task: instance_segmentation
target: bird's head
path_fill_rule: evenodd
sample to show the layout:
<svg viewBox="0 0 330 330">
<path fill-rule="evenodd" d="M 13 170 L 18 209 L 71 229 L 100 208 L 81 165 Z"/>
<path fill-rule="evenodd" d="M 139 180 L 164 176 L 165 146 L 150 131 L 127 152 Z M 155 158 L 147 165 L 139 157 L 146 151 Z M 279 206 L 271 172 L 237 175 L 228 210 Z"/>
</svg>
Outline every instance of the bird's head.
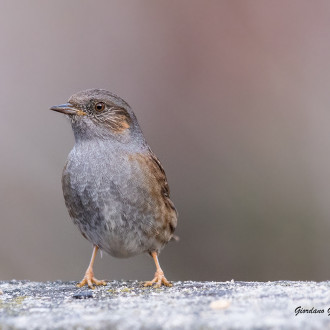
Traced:
<svg viewBox="0 0 330 330">
<path fill-rule="evenodd" d="M 95 138 L 108 139 L 110 138 L 118 140 L 127 141 L 132 134 L 142 135 L 139 128 L 137 121 L 133 112 L 128 104 L 122 99 L 116 95 L 105 90 L 99 89 L 88 89 L 90 90 L 81 91 L 71 96 L 67 103 L 51 107 L 50 109 L 67 115 L 71 121 L 76 140 Z"/>
</svg>

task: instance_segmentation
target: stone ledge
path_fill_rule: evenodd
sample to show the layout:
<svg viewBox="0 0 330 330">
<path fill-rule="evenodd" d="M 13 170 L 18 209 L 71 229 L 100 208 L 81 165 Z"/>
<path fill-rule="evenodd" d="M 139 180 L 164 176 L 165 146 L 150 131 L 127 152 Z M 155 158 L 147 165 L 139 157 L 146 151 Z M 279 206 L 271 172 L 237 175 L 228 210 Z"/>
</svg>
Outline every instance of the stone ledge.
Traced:
<svg viewBox="0 0 330 330">
<path fill-rule="evenodd" d="M 327 312 L 330 307 L 330 282 L 292 282 L 288 281 L 270 282 L 174 282 L 174 287 L 155 289 L 142 287 L 139 281 L 112 281 L 103 287 L 99 287 L 94 290 L 75 288 L 76 282 L 43 282 L 17 281 L 13 280 L 8 282 L 0 281 L 0 329 L 20 329 L 85 328 L 102 329 L 106 328 L 117 329 L 208 329 L 228 328 L 233 329 L 272 328 L 292 328 L 301 329 L 330 327 L 330 317 Z M 314 313 L 303 312 L 295 316 L 295 309 L 300 306 Z M 316 310 L 324 310 L 324 313 L 315 313 Z"/>
</svg>

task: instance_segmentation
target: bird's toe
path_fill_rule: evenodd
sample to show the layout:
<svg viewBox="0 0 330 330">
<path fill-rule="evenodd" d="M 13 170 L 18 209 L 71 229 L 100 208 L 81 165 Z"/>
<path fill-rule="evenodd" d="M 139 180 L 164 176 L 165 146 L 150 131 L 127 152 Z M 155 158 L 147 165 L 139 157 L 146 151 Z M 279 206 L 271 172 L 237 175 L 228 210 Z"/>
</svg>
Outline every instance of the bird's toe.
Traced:
<svg viewBox="0 0 330 330">
<path fill-rule="evenodd" d="M 78 284 L 77 283 L 77 287 L 81 287 L 80 288 L 87 284 L 90 289 L 94 289 L 95 288 L 94 283 L 97 286 L 102 285 L 106 285 L 106 281 L 102 280 L 97 280 L 94 276 L 90 276 L 90 274 L 87 274 L 86 272 L 86 274 L 82 281 Z"/>
<path fill-rule="evenodd" d="M 165 277 L 163 272 L 159 272 L 157 271 L 153 280 L 152 281 L 148 281 L 144 283 L 144 285 L 145 287 L 152 286 L 155 288 L 159 288 L 163 285 L 170 287 L 172 286 L 172 285 Z M 152 285 L 155 284 L 154 286 Z"/>
</svg>

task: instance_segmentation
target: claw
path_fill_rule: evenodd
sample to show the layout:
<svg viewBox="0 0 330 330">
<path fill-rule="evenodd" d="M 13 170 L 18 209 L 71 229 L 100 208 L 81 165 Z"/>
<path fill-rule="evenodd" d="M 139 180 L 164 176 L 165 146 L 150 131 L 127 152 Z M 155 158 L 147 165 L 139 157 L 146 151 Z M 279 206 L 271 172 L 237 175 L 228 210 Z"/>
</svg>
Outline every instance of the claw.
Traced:
<svg viewBox="0 0 330 330">
<path fill-rule="evenodd" d="M 148 281 L 144 283 L 144 287 L 152 286 L 155 288 L 159 288 L 163 285 L 170 287 L 173 285 L 165 278 L 163 271 L 156 271 L 154 279 L 152 281 Z M 156 284 L 153 286 L 154 282 Z"/>
<path fill-rule="evenodd" d="M 106 282 L 103 280 L 98 280 L 93 276 L 91 276 L 86 273 L 86 274 L 82 281 L 78 284 L 77 283 L 77 287 L 81 288 L 82 287 L 87 284 L 90 289 L 95 289 L 95 286 L 92 284 L 99 285 L 106 285 Z"/>
</svg>

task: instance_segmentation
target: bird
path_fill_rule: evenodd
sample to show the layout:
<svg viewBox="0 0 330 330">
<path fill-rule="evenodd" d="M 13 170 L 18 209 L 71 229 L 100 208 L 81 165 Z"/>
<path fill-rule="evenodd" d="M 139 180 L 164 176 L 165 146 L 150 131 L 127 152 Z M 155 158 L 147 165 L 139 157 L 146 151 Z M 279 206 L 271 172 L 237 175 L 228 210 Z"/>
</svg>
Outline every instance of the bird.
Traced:
<svg viewBox="0 0 330 330">
<path fill-rule="evenodd" d="M 96 285 L 106 285 L 106 281 L 95 279 L 93 269 L 95 258 L 99 249 L 114 257 L 126 258 L 145 253 L 150 254 L 155 262 L 156 270 L 153 280 L 144 282 L 144 286 L 160 287 L 173 285 L 166 278 L 158 260 L 158 256 L 163 247 L 171 240 L 177 240 L 174 234 L 178 217 L 176 209 L 170 198 L 170 191 L 165 172 L 159 160 L 148 145 L 132 109 L 124 100 L 115 94 L 103 89 L 89 89 L 75 93 L 70 97 L 67 103 L 53 106 L 49 109 L 66 115 L 70 120 L 75 140 L 75 144 L 69 154 L 62 175 L 62 186 L 65 203 L 72 221 L 79 229 L 81 233 L 93 246 L 92 258 L 82 280 L 77 286 L 82 287 L 86 285 L 93 290 Z"/>
</svg>

